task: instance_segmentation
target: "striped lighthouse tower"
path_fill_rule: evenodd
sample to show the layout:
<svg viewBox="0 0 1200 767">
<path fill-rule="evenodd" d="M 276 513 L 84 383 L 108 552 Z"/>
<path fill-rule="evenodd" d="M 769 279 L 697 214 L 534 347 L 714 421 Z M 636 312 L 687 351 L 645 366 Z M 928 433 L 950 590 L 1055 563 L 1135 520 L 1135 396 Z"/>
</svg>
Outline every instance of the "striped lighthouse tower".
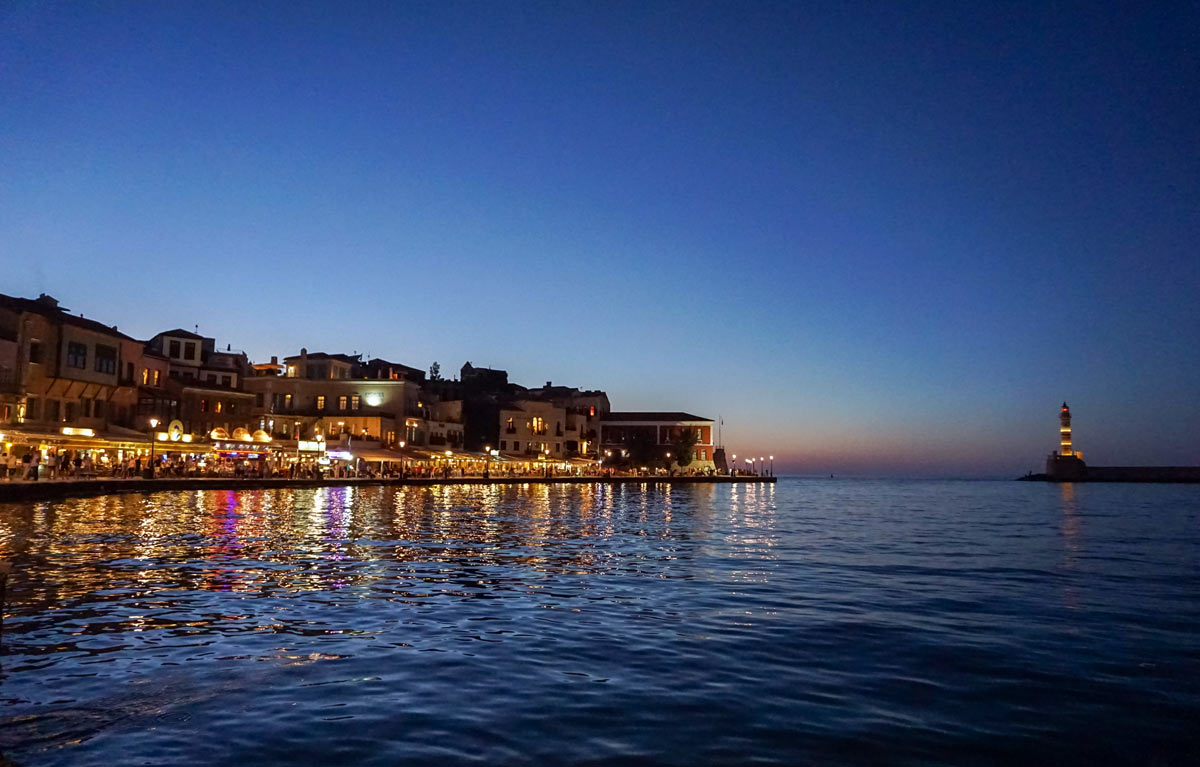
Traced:
<svg viewBox="0 0 1200 767">
<path fill-rule="evenodd" d="M 1071 420 L 1071 416 L 1069 408 L 1064 400 L 1060 413 L 1060 455 L 1066 457 L 1073 456 L 1074 454 L 1072 443 Z"/>
</svg>

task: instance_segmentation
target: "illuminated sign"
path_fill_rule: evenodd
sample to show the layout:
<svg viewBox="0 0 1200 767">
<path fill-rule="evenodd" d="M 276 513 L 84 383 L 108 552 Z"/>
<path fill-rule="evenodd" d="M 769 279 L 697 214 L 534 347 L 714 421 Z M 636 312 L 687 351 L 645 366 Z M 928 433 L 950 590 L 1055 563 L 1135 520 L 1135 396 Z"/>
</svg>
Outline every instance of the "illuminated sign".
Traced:
<svg viewBox="0 0 1200 767">
<path fill-rule="evenodd" d="M 348 451 L 340 450 L 331 450 L 326 452 L 326 456 L 332 459 L 343 460 L 349 460 L 352 458 L 352 454 Z"/>
<path fill-rule="evenodd" d="M 87 428 L 61 427 L 61 433 L 70 436 L 75 436 L 94 437 L 95 433 L 93 429 Z"/>
<path fill-rule="evenodd" d="M 325 442 L 322 441 L 302 441 L 304 440 L 298 442 L 298 450 L 302 452 L 323 452 Z"/>
</svg>

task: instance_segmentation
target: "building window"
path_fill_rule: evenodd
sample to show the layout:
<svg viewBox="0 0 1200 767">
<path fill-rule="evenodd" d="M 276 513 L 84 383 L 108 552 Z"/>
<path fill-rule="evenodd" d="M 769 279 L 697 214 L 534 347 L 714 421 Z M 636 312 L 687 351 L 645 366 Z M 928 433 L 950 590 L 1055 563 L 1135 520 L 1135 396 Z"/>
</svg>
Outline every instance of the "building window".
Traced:
<svg viewBox="0 0 1200 767">
<path fill-rule="evenodd" d="M 87 418 L 91 417 L 92 401 L 90 398 L 81 398 L 80 403 L 80 413 L 81 417 Z"/>
<path fill-rule="evenodd" d="M 345 411 L 347 407 L 347 397 L 343 395 L 338 397 L 338 407 L 340 411 Z"/>
<path fill-rule="evenodd" d="M 42 364 L 42 344 L 38 341 L 31 341 L 29 345 L 29 363 Z"/>
<path fill-rule="evenodd" d="M 500 443 L 500 449 L 503 450 L 507 450 L 507 447 L 506 440 L 501 440 Z"/>
<path fill-rule="evenodd" d="M 231 402 L 230 406 L 229 407 L 229 411 L 232 415 L 232 413 L 236 413 L 236 403 Z"/>
<path fill-rule="evenodd" d="M 96 372 L 108 374 L 115 374 L 117 362 L 117 348 L 110 346 L 97 344 L 94 368 Z"/>
<path fill-rule="evenodd" d="M 132 383 L 133 381 L 135 368 L 133 362 L 126 362 L 126 373 L 125 378 L 127 382 Z"/>
<path fill-rule="evenodd" d="M 292 409 L 292 394 L 284 394 L 284 405 L 285 409 Z"/>
<path fill-rule="evenodd" d="M 45 415 L 46 420 L 53 421 L 59 420 L 60 408 L 60 404 L 59 400 L 46 400 Z"/>
<path fill-rule="evenodd" d="M 196 360 L 196 346 L 195 342 L 187 342 L 185 345 L 185 358 L 189 360 Z"/>
<path fill-rule="evenodd" d="M 259 392 L 255 394 L 255 406 L 260 408 L 264 406 L 264 399 L 265 401 L 264 393 Z"/>
<path fill-rule="evenodd" d="M 181 346 L 179 341 L 175 340 L 170 340 L 168 347 L 168 356 L 175 359 L 181 358 L 180 357 Z"/>
<path fill-rule="evenodd" d="M 516 431 L 513 418 L 509 417 L 506 422 L 506 427 L 505 431 L 509 434 L 514 434 Z"/>
<path fill-rule="evenodd" d="M 67 353 L 67 366 L 79 369 L 86 369 L 87 351 L 87 345 L 74 342 L 68 342 Z"/>
<path fill-rule="evenodd" d="M 520 449 L 520 441 L 514 440 L 513 444 L 513 448 L 514 452 L 518 452 Z"/>
<path fill-rule="evenodd" d="M 160 371 L 156 369 L 153 373 L 153 385 L 158 387 L 160 380 Z"/>
<path fill-rule="evenodd" d="M 74 422 L 76 418 L 76 403 L 72 401 L 64 402 L 64 415 L 63 420 L 69 423 Z"/>
<path fill-rule="evenodd" d="M 149 374 L 150 372 L 148 368 L 143 368 L 142 375 L 142 385 L 149 385 Z"/>
<path fill-rule="evenodd" d="M 227 375 L 224 376 L 222 376 L 221 381 L 222 386 L 227 387 L 232 387 L 232 377 Z"/>
<path fill-rule="evenodd" d="M 223 410 L 223 402 L 218 400 L 215 404 L 214 412 L 220 414 Z"/>
<path fill-rule="evenodd" d="M 316 410 L 324 410 L 325 406 L 325 395 L 318 395 L 316 398 Z"/>
<path fill-rule="evenodd" d="M 93 404 L 93 412 L 92 414 L 94 418 L 101 419 L 104 417 L 104 400 L 95 400 Z"/>
<path fill-rule="evenodd" d="M 360 399 L 359 395 L 351 395 L 351 410 L 355 411 L 359 410 L 360 404 Z"/>
</svg>

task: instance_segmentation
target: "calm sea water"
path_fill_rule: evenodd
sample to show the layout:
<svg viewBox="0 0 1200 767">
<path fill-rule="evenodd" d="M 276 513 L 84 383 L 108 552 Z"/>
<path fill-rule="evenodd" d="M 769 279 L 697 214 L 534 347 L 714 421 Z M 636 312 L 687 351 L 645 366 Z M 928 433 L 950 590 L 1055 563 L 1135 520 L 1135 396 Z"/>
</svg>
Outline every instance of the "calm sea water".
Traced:
<svg viewBox="0 0 1200 767">
<path fill-rule="evenodd" d="M 371 488 L 159 493 L 0 507 L 0 551 L 14 562 L 0 657 L 0 752 L 22 765 L 413 764 L 997 764 L 1200 764 L 1200 487 L 1008 483 L 784 480 L 776 486 Z"/>
</svg>

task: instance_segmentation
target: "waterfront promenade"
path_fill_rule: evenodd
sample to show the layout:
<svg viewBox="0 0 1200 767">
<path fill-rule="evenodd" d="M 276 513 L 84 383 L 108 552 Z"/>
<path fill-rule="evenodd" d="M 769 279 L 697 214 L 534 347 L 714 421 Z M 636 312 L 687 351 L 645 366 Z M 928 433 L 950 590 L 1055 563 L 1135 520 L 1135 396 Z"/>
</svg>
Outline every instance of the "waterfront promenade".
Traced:
<svg viewBox="0 0 1200 767">
<path fill-rule="evenodd" d="M 390 485 L 403 486 L 578 484 L 610 484 L 633 485 L 660 484 L 710 484 L 775 483 L 776 477 L 751 475 L 679 476 L 640 476 L 634 475 L 596 476 L 505 476 L 485 477 L 473 476 L 440 478 L 424 477 L 400 477 L 286 478 L 199 477 L 142 479 L 134 478 L 69 479 L 7 482 L 0 483 L 0 502 L 17 502 L 130 493 L 182 490 L 239 490 L 281 488 L 368 486 Z"/>
</svg>

